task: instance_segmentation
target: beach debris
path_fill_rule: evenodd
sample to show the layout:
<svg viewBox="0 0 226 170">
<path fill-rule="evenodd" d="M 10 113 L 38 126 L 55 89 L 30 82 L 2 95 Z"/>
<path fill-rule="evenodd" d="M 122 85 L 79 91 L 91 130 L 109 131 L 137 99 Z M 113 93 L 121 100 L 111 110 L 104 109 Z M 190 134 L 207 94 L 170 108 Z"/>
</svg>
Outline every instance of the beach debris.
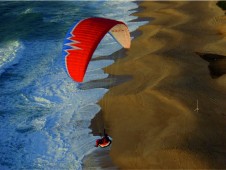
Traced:
<svg viewBox="0 0 226 170">
<path fill-rule="evenodd" d="M 199 112 L 199 107 L 198 98 L 196 104 L 196 109 L 193 111 L 198 112 Z"/>
</svg>

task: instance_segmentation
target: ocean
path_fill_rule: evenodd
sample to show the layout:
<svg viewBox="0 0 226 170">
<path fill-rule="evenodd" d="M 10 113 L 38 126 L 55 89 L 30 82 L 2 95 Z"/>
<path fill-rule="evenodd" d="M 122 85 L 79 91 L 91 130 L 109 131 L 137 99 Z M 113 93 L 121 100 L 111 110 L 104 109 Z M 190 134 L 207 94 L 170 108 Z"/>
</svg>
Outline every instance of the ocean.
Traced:
<svg viewBox="0 0 226 170">
<path fill-rule="evenodd" d="M 0 169 L 6 170 L 11 169 L 82 169 L 82 160 L 85 155 L 95 150 L 95 141 L 98 137 L 92 135 L 89 127 L 91 119 L 102 109 L 97 103 L 109 89 L 103 88 L 90 88 L 86 90 L 80 89 L 78 84 L 71 79 L 67 74 L 64 68 L 62 58 L 62 49 L 65 36 L 67 32 L 74 22 L 89 17 L 104 17 L 119 20 L 125 22 L 129 27 L 130 32 L 134 31 L 142 25 L 146 24 L 146 21 L 132 21 L 138 17 L 130 15 L 137 11 L 138 5 L 130 1 L 125 2 L 115 1 L 78 1 L 80 2 L 66 1 L 45 2 L 43 1 L 13 1 L 1 1 L 0 4 Z M 109 59 L 91 61 L 88 67 L 87 73 L 85 77 L 85 82 L 107 78 L 109 76 L 102 69 L 114 63 L 114 60 Z M 112 54 L 122 48 L 110 35 L 106 35 L 99 45 L 92 58 L 100 56 L 107 56 Z"/>
</svg>

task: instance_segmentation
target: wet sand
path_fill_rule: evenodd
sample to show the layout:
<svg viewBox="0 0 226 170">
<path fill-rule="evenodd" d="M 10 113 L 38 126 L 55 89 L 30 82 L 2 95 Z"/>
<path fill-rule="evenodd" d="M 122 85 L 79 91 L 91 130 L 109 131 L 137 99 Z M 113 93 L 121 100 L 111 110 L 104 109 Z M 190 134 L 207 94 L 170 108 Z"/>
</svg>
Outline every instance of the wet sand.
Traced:
<svg viewBox="0 0 226 170">
<path fill-rule="evenodd" d="M 101 121 L 113 139 L 112 145 L 110 150 L 104 153 L 98 152 L 99 158 L 104 155 L 102 161 L 106 163 L 109 155 L 112 161 L 105 168 L 115 166 L 121 169 L 164 169 L 187 168 L 191 169 L 198 168 L 205 169 L 226 168 L 226 75 L 224 74 L 213 78 L 208 67 L 210 63 L 203 56 L 207 54 L 226 56 L 226 48 L 225 17 L 224 13 L 220 8 L 216 6 L 216 2 L 173 2 L 143 2 L 139 5 L 145 9 L 135 15 L 142 17 L 154 17 L 155 19 L 147 25 L 141 27 L 142 34 L 133 41 L 130 50 L 126 51 L 126 57 L 118 59 L 115 64 L 105 69 L 109 74 L 120 76 L 127 75 L 132 75 L 133 79 L 113 87 L 109 91 L 99 103 L 102 107 L 101 116 L 92 122 L 94 131 L 98 131 Z M 225 64 L 216 64 L 214 68 L 220 67 L 224 69 Z M 199 111 L 195 112 L 197 99 L 199 103 Z M 85 160 L 94 160 L 91 153 Z M 89 165 L 84 167 L 89 170 Z M 95 159 L 99 159 L 96 154 Z"/>
</svg>

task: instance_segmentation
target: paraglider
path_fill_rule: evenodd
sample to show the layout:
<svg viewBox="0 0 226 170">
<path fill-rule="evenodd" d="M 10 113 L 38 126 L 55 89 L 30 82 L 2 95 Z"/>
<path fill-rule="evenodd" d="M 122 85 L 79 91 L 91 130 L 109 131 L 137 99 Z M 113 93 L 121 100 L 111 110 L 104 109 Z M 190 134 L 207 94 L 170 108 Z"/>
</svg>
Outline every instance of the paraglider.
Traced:
<svg viewBox="0 0 226 170">
<path fill-rule="evenodd" d="M 108 135 L 108 134 L 105 133 L 105 128 L 104 130 L 104 135 L 101 139 L 97 139 L 96 142 L 96 143 L 95 147 L 99 147 L 98 146 L 102 148 L 104 148 L 110 146 L 112 141 L 111 140 Z"/>
<path fill-rule="evenodd" d="M 72 27 L 68 32 L 65 39 L 63 47 L 63 57 L 65 68 L 69 76 L 75 81 L 79 83 L 83 82 L 86 71 L 93 54 L 96 49 L 98 45 L 106 34 L 109 33 L 114 39 L 117 42 L 124 48 L 130 48 L 131 43 L 131 39 L 129 31 L 127 26 L 124 22 L 110 19 L 93 17 L 94 18 L 88 18 L 75 23 Z M 100 147 L 102 148 L 110 146 L 112 141 L 111 141 L 110 137 L 106 134 L 104 129 L 104 136 L 97 140 L 96 141 L 96 147 Z"/>
<path fill-rule="evenodd" d="M 67 73 L 74 81 L 79 82 L 83 82 L 84 77 L 89 63 L 95 50 L 103 37 L 108 33 L 120 44 L 125 48 L 130 48 L 131 39 L 129 31 L 127 25 L 123 22 L 110 19 L 102 18 L 88 18 L 78 22 L 71 28 L 66 36 L 63 49 L 63 56 Z"/>
</svg>

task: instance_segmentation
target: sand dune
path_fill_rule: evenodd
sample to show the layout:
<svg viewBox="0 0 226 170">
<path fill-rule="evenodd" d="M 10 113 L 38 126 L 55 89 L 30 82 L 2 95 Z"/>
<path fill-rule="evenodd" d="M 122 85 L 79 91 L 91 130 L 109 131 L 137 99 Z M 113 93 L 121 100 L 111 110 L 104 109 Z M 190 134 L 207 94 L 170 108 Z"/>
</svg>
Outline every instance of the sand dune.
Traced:
<svg viewBox="0 0 226 170">
<path fill-rule="evenodd" d="M 225 46 L 226 44 L 224 12 L 216 6 L 216 2 L 143 2 L 139 5 L 145 9 L 137 14 L 140 17 L 149 17 L 156 18 L 147 25 L 141 27 L 142 35 L 136 38 L 132 43 L 131 49 L 126 52 L 126 57 L 118 60 L 115 64 L 105 69 L 107 72 L 114 75 L 132 75 L 133 79 L 125 83 L 111 88 L 110 90 L 100 102 L 102 108 L 101 115 L 102 122 L 113 139 L 110 155 L 116 166 L 122 169 L 185 168 L 226 168 L 226 103 L 226 75 L 224 74 L 217 78 L 212 78 L 208 68 L 209 62 L 205 60 L 198 55 L 208 53 L 226 56 Z M 199 112 L 195 112 L 197 98 L 199 102 Z M 97 120 L 92 123 L 101 124 Z M 98 127 L 94 127 L 97 132 Z"/>
</svg>

